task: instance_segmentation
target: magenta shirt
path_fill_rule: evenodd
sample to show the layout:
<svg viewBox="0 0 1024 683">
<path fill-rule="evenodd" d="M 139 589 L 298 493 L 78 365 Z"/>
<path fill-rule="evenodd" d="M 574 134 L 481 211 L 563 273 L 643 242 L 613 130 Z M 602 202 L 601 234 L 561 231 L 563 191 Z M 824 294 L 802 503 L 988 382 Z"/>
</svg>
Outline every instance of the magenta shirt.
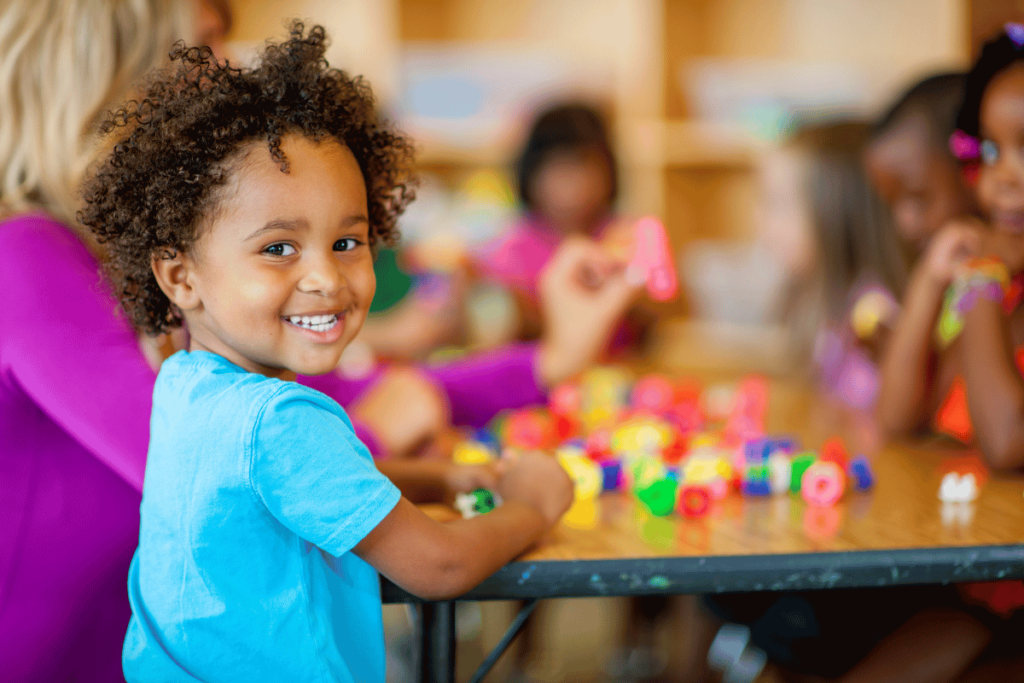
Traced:
<svg viewBox="0 0 1024 683">
<path fill-rule="evenodd" d="M 541 273 L 564 239 L 543 221 L 533 214 L 524 214 L 514 221 L 504 233 L 481 246 L 474 255 L 474 264 L 483 278 L 507 289 L 522 293 L 535 302 L 539 299 L 538 286 Z M 643 332 L 627 320 L 617 327 L 607 346 L 608 351 L 613 355 L 635 347 L 640 344 Z M 593 232 L 593 237 L 599 241 L 615 220 L 609 216 L 602 221 Z"/>
<path fill-rule="evenodd" d="M 506 232 L 482 246 L 475 256 L 475 262 L 483 277 L 509 288 L 525 293 L 536 300 L 539 275 L 562 241 L 562 237 L 535 217 L 527 214 L 515 221 Z"/>
<path fill-rule="evenodd" d="M 101 276 L 98 262 L 68 228 L 40 214 L 0 221 L 0 424 L 0 678 L 7 680 L 52 680 L 101 681 L 122 680 L 120 653 L 130 614 L 126 589 L 128 565 L 138 540 L 139 507 L 148 442 L 151 401 L 155 375 L 142 355 L 131 328 Z M 479 427 L 498 411 L 544 400 L 544 394 L 533 376 L 535 348 L 520 345 L 428 371 L 448 393 L 455 423 Z M 347 405 L 357 398 L 368 385 L 329 375 L 299 380 Z"/>
</svg>

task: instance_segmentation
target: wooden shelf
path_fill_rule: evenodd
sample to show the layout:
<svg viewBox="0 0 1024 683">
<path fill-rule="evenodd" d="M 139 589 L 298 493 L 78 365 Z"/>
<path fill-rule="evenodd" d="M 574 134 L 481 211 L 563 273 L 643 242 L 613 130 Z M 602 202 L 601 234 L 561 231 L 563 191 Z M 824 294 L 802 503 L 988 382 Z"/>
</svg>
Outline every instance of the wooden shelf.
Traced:
<svg viewBox="0 0 1024 683">
<path fill-rule="evenodd" d="M 748 168 L 756 155 L 759 143 L 743 131 L 735 126 L 688 120 L 645 120 L 624 123 L 616 136 L 623 166 L 655 169 Z M 424 139 L 417 139 L 417 161 L 423 165 L 435 165 L 477 167 L 501 167 L 510 164 L 515 154 L 515 146 L 495 144 L 483 147 L 456 146 Z"/>
<path fill-rule="evenodd" d="M 758 148 L 757 142 L 738 127 L 701 121 L 685 120 L 652 120 L 626 124 L 621 135 L 620 146 L 624 151 L 624 163 L 637 167 L 660 168 L 745 168 L 750 166 Z"/>
<path fill-rule="evenodd" d="M 515 151 L 505 146 L 468 147 L 458 146 L 427 140 L 415 139 L 417 164 L 428 166 L 450 166 L 474 168 L 479 167 L 505 167 L 512 163 Z"/>
</svg>

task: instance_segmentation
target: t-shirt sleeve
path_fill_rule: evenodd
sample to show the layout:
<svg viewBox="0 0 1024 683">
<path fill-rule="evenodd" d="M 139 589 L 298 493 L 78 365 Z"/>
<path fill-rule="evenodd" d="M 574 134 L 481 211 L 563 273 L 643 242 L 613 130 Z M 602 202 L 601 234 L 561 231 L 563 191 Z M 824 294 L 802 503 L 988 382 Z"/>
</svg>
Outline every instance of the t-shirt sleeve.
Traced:
<svg viewBox="0 0 1024 683">
<path fill-rule="evenodd" d="M 289 530 L 333 555 L 340 555 L 352 549 L 391 512 L 401 497 L 398 488 L 376 468 L 368 451 L 356 438 L 350 422 L 339 407 L 327 397 L 296 384 L 288 384 L 276 392 L 259 410 L 254 419 L 248 451 L 250 483 L 271 514 Z"/>
<path fill-rule="evenodd" d="M 41 216 L 25 216 L 0 225 L 5 248 L 0 255 L 0 382 L 12 381 L 67 434 L 141 492 L 148 441 L 152 395 L 156 374 L 149 366 L 124 315 L 100 274 L 99 265 L 80 241 L 65 227 Z"/>
<path fill-rule="evenodd" d="M 325 394 L 343 407 L 349 407 L 359 399 L 383 374 L 381 370 L 377 370 L 366 377 L 358 380 L 346 378 L 335 372 L 317 376 L 297 376 L 297 382 Z M 375 432 L 366 424 L 350 417 L 350 421 L 357 437 L 368 449 L 374 458 L 384 459 L 388 454 L 384 450 Z"/>
</svg>

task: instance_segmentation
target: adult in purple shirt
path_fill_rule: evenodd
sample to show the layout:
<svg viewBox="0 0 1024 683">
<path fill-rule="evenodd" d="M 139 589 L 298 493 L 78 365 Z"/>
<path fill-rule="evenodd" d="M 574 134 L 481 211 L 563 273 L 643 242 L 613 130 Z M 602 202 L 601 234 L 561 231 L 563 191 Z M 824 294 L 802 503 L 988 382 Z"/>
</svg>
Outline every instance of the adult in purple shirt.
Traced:
<svg viewBox="0 0 1024 683">
<path fill-rule="evenodd" d="M 161 62 L 175 39 L 195 32 L 193 8 L 186 0 L 151 0 L 129 3 L 110 0 L 13 0 L 0 19 L 0 245 L 0 412 L 0 679 L 16 681 L 121 681 L 120 649 L 130 614 L 126 590 L 127 568 L 138 538 L 138 513 L 149 434 L 150 403 L 155 374 L 101 275 L 97 249 L 74 222 L 76 185 L 96 146 L 90 129 L 99 113 L 124 96 L 129 85 Z M 552 325 L 541 345 L 512 347 L 430 371 L 450 404 L 453 421 L 478 426 L 499 410 L 543 399 L 546 388 L 583 368 L 595 356 L 634 292 L 621 287 L 585 288 L 578 274 L 582 267 L 610 273 L 619 266 L 605 261 L 596 246 L 577 240 L 555 258 L 542 286 L 545 311 Z M 366 386 L 333 375 L 300 380 L 350 406 Z"/>
</svg>

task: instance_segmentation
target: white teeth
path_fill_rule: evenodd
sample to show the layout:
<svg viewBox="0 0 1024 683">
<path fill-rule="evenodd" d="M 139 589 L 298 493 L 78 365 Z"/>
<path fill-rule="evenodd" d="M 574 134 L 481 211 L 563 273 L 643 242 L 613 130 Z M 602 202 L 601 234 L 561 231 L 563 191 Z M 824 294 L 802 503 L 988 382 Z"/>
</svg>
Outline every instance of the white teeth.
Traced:
<svg viewBox="0 0 1024 683">
<path fill-rule="evenodd" d="M 293 324 L 313 331 L 322 332 L 328 331 L 338 322 L 338 315 L 318 315 L 316 316 L 290 316 L 286 319 Z"/>
</svg>

